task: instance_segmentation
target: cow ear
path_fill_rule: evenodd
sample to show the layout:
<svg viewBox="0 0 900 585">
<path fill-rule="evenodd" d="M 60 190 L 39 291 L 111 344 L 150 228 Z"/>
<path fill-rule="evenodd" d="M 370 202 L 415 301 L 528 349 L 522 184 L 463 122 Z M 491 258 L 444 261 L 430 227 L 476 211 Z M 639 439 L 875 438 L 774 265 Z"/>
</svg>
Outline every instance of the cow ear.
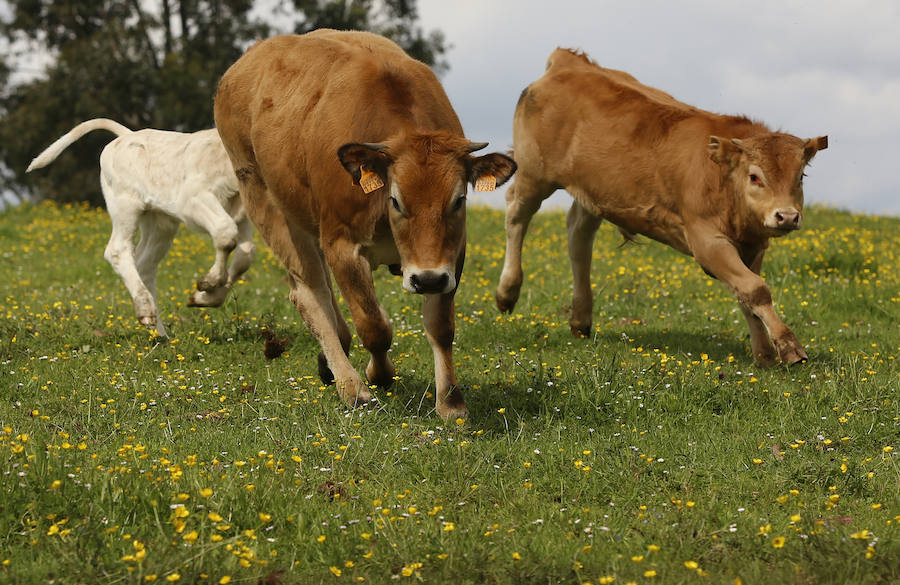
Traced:
<svg viewBox="0 0 900 585">
<path fill-rule="evenodd" d="M 711 159 L 718 164 L 724 164 L 730 166 L 734 166 L 738 157 L 743 151 L 742 142 L 738 139 L 725 139 L 715 136 L 710 136 L 708 146 L 708 152 Z"/>
<path fill-rule="evenodd" d="M 364 143 L 350 143 L 342 146 L 337 150 L 337 155 L 341 163 L 353 179 L 354 184 L 359 185 L 364 171 L 375 172 L 383 182 L 387 180 L 387 169 L 393 161 L 386 146 L 382 144 Z"/>
<path fill-rule="evenodd" d="M 804 160 L 808 162 L 820 150 L 828 149 L 828 136 L 821 136 L 820 137 L 809 139 L 804 146 Z"/>
<path fill-rule="evenodd" d="M 466 165 L 467 173 L 467 180 L 472 183 L 477 191 L 492 191 L 495 187 L 503 184 L 515 173 L 517 166 L 514 160 L 506 155 L 498 153 L 492 153 L 478 157 L 467 157 Z"/>
</svg>

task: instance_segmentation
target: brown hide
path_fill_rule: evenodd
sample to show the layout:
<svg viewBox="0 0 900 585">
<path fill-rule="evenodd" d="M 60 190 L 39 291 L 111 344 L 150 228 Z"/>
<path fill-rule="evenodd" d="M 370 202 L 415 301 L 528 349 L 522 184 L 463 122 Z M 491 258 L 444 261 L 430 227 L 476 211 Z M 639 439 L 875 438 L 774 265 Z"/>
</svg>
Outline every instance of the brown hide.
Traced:
<svg viewBox="0 0 900 585">
<path fill-rule="evenodd" d="M 372 33 L 320 30 L 304 35 L 279 36 L 256 44 L 224 74 L 215 101 L 215 120 L 240 182 L 241 195 L 251 219 L 290 274 L 292 300 L 321 345 L 320 374 L 327 383 L 334 379 L 343 398 L 351 405 L 371 398 L 367 385 L 346 359 L 351 337 L 331 290 L 330 271 L 343 293 L 364 346 L 373 354 L 366 371 L 369 381 L 384 386 L 391 384 L 395 372 L 387 353 L 391 343 L 391 325 L 376 298 L 370 271 L 379 265 L 402 266 L 405 289 L 425 295 L 423 306 L 427 333 L 436 355 L 436 408 L 443 417 L 465 414 L 465 405 L 457 388 L 450 353 L 453 334 L 453 299 L 464 261 L 466 183 L 488 173 L 501 183 L 514 173 L 515 163 L 502 154 L 473 157 L 470 153 L 485 145 L 466 141 L 459 121 L 437 79 L 427 66 L 408 57 L 396 44 Z"/>
<path fill-rule="evenodd" d="M 802 184 L 803 169 L 817 151 L 827 147 L 827 137 L 806 140 L 771 130 L 745 117 L 717 115 L 682 103 L 662 91 L 643 85 L 626 73 L 597 66 L 584 55 L 559 48 L 550 55 L 545 74 L 521 93 L 514 119 L 514 153 L 520 170 L 507 194 L 507 256 L 496 298 L 501 309 L 511 310 L 517 300 L 522 280 L 520 250 L 530 218 L 543 200 L 559 187 L 567 190 L 575 200 L 568 216 L 569 251 L 576 283 L 571 324 L 574 332 L 585 334 L 591 330 L 590 249 L 597 227 L 603 218 L 617 225 L 627 238 L 640 233 L 695 257 L 706 271 L 723 281 L 739 298 L 751 327 L 751 340 L 758 363 L 771 363 L 776 349 L 784 362 L 804 361 L 807 356 L 794 336 L 773 311 L 770 294 L 758 274 L 768 240 L 801 227 L 803 199 Z"/>
</svg>

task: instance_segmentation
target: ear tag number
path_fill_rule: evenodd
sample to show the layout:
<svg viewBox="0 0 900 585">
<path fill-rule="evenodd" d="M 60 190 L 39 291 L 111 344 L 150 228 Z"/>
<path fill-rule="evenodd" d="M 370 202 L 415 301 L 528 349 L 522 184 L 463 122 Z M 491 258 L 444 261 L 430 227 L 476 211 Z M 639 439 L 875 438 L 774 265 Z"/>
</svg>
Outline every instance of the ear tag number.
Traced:
<svg viewBox="0 0 900 585">
<path fill-rule="evenodd" d="M 365 193 L 367 194 L 384 186 L 384 184 L 379 175 L 375 172 L 364 167 L 361 167 L 360 185 Z"/>
<path fill-rule="evenodd" d="M 490 192 L 496 190 L 496 177 L 491 174 L 487 174 L 481 176 L 477 178 L 474 187 L 474 191 L 486 192 Z"/>
</svg>

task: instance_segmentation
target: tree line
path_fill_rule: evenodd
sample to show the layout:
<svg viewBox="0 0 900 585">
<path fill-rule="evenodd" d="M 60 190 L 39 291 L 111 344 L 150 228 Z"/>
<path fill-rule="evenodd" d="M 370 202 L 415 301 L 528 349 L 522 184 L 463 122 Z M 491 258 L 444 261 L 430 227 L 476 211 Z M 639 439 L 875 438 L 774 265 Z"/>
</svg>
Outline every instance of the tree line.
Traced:
<svg viewBox="0 0 900 585">
<path fill-rule="evenodd" d="M 102 207 L 103 199 L 98 180 L 99 152 L 112 137 L 105 133 L 90 133 L 40 173 L 24 174 L 30 160 L 51 143 L 83 120 L 100 117 L 112 118 L 134 129 L 154 128 L 187 132 L 213 127 L 213 98 L 219 77 L 255 40 L 284 32 L 304 33 L 319 28 L 370 30 L 391 38 L 413 56 L 441 73 L 447 69 L 445 40 L 440 30 L 424 31 L 418 23 L 416 0 L 0 0 L 0 46 L 8 49 L 0 54 L 0 190 L 18 194 L 21 198 L 50 199 L 62 202 L 86 201 Z M 37 57 L 42 55 L 48 63 L 41 74 L 23 78 L 20 69 Z"/>
</svg>

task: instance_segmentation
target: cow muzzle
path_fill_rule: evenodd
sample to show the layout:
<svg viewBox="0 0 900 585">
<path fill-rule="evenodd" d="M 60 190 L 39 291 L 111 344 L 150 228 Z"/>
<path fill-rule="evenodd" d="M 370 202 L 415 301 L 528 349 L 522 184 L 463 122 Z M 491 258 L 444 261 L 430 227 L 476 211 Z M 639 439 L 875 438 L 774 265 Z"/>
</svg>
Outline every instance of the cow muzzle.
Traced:
<svg viewBox="0 0 900 585">
<path fill-rule="evenodd" d="M 446 269 L 428 270 L 424 270 L 413 267 L 404 267 L 403 288 L 410 292 L 418 294 L 444 294 L 453 290 L 456 286 L 456 279 L 452 272 Z"/>
<path fill-rule="evenodd" d="M 773 211 L 766 223 L 767 227 L 780 231 L 786 232 L 796 230 L 801 227 L 802 219 L 802 214 L 797 210 L 793 208 L 781 208 Z"/>
</svg>

